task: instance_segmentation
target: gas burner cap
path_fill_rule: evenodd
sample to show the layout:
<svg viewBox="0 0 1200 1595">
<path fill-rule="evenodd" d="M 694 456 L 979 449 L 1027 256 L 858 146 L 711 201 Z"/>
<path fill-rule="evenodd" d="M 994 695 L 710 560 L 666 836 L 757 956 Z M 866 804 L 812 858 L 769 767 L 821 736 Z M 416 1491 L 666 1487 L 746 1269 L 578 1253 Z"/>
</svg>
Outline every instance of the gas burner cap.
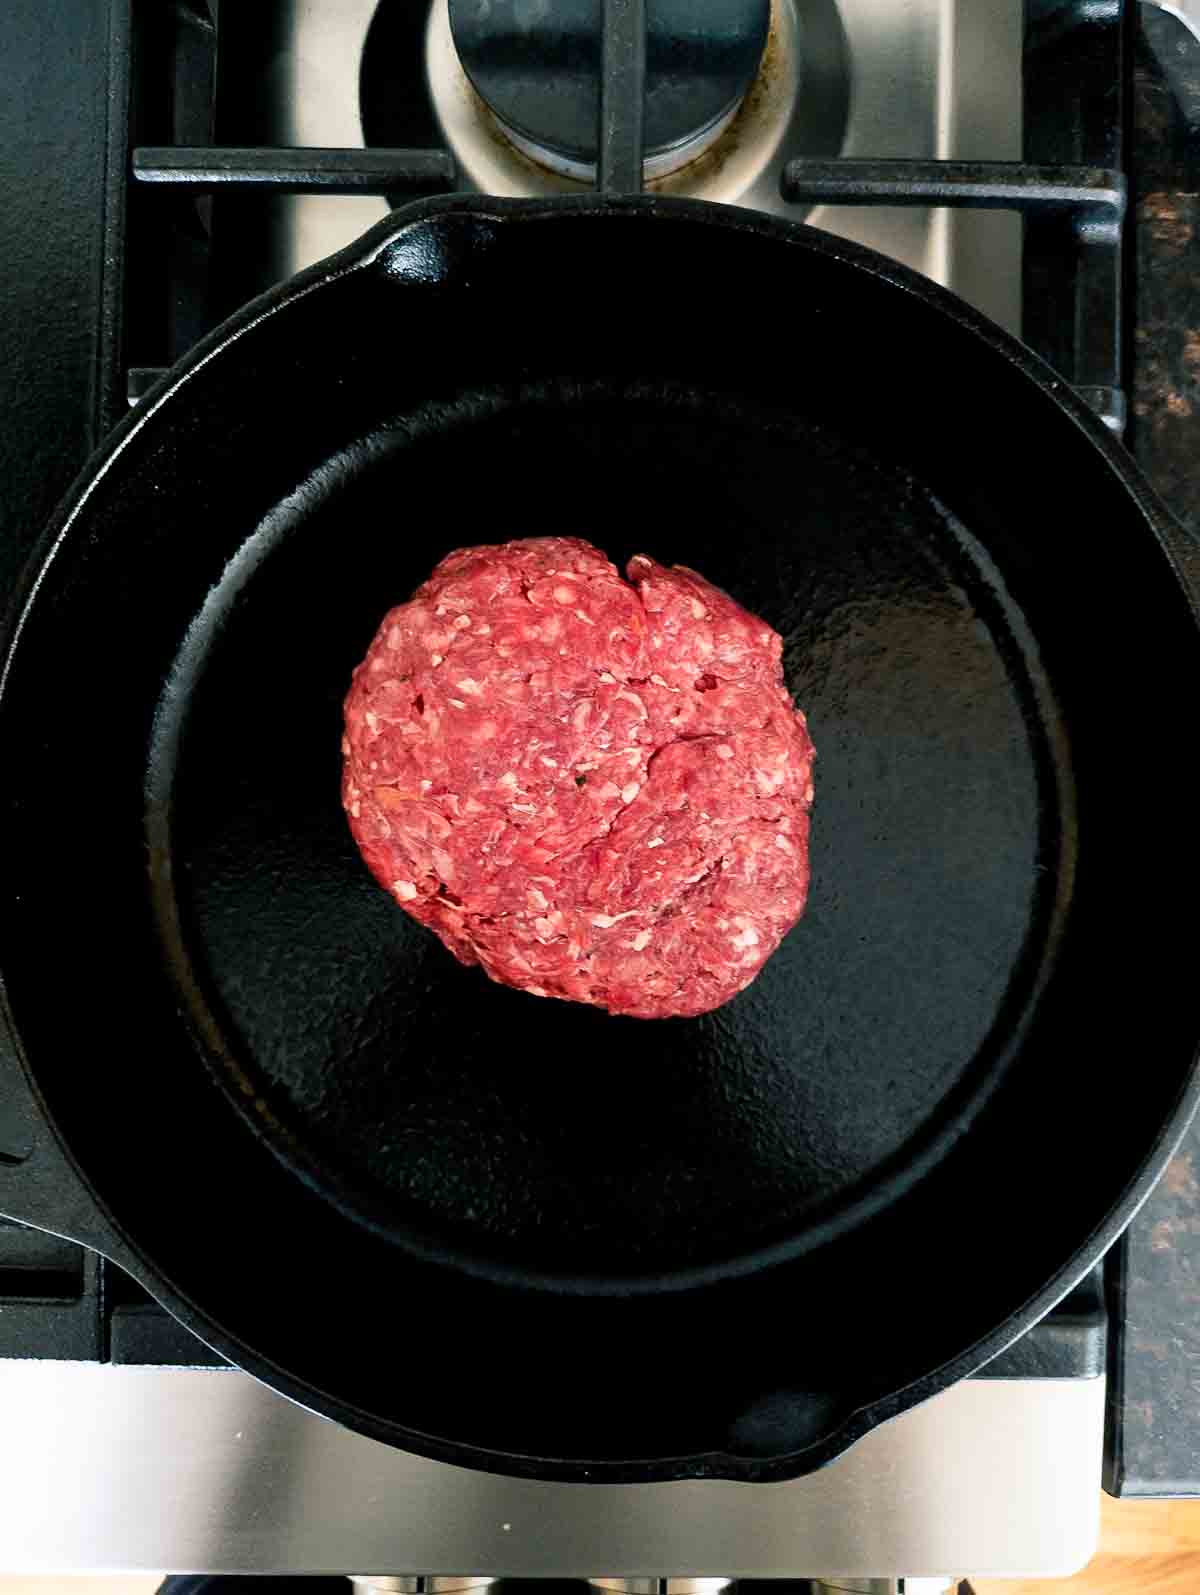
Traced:
<svg viewBox="0 0 1200 1595">
<path fill-rule="evenodd" d="M 472 85 L 519 149 L 534 160 L 566 176 L 587 180 L 596 162 L 603 0 L 449 0 L 450 28 L 457 54 Z M 647 177 L 661 176 L 694 158 L 733 118 L 761 65 L 770 23 L 769 0 L 647 0 L 645 139 Z"/>
</svg>

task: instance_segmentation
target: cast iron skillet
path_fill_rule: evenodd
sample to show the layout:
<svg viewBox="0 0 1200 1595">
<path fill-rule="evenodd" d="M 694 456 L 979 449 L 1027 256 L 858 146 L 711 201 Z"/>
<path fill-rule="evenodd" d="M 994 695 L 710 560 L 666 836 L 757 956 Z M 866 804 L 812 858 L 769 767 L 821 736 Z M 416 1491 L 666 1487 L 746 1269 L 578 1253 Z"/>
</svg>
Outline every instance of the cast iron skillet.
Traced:
<svg viewBox="0 0 1200 1595">
<path fill-rule="evenodd" d="M 453 198 L 406 210 L 234 318 L 173 371 L 95 459 L 57 519 L 15 627 L 0 702 L 4 773 L 0 951 L 15 1046 L 44 1131 L 31 1159 L 0 1168 L 0 1209 L 107 1251 L 221 1352 L 308 1406 L 398 1445 L 459 1463 L 564 1479 L 781 1478 L 812 1469 L 871 1427 L 977 1367 L 1033 1322 L 1098 1258 L 1150 1186 L 1191 1113 L 1199 1009 L 1190 926 L 1200 891 L 1191 736 L 1175 705 L 1200 676 L 1198 622 L 1160 513 L 1124 453 L 1029 352 L 908 271 L 815 231 L 728 209 L 660 199 L 509 202 Z M 367 878 L 338 807 L 340 700 L 380 616 L 458 544 L 564 531 L 697 567 L 784 633 L 788 678 L 819 748 L 809 913 L 750 991 L 700 1021 L 639 1022 L 509 992 L 460 967 Z"/>
</svg>

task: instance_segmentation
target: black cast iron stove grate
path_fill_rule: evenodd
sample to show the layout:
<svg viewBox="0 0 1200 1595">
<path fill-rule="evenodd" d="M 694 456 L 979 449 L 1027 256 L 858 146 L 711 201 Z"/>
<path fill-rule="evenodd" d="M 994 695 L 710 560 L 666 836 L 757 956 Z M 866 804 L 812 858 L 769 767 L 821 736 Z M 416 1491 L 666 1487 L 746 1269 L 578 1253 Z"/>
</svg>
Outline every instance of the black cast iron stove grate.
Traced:
<svg viewBox="0 0 1200 1595">
<path fill-rule="evenodd" d="M 797 207 L 815 204 L 965 207 L 1015 211 L 1024 218 L 1023 336 L 1116 431 L 1123 430 L 1122 348 L 1123 244 L 1127 191 L 1122 157 L 1124 24 L 1115 6 L 1106 24 L 1084 6 L 1044 6 L 1029 0 L 1025 31 L 1025 159 L 1020 162 L 929 160 L 792 160 L 782 172 L 781 198 Z M 397 204 L 456 188 L 455 158 L 448 149 L 232 148 L 183 140 L 167 145 L 135 145 L 129 167 L 134 184 L 192 197 L 237 191 L 377 195 Z M 597 187 L 608 195 L 641 192 L 646 22 L 644 0 L 605 0 Z M 205 10 L 213 65 L 187 61 L 183 92 L 195 94 L 195 77 L 212 84 L 217 45 L 216 0 Z M 127 397 L 134 403 L 160 373 L 156 367 L 134 367 L 129 371 Z M 213 117 L 200 106 L 198 120 L 211 131 Z M 1101 119 L 1093 111 L 1098 100 L 1107 110 Z"/>
</svg>

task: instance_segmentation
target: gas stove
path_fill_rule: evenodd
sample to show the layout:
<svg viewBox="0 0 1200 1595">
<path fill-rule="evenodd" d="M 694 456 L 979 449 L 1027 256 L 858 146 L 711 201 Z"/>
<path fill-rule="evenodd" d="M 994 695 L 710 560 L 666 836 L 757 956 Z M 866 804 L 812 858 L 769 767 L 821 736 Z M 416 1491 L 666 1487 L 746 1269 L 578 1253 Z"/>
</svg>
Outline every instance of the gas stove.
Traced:
<svg viewBox="0 0 1200 1595">
<path fill-rule="evenodd" d="M 1020 321 L 1021 229 L 1018 217 L 994 212 L 794 204 L 783 199 L 780 180 L 791 158 L 1021 159 L 1021 19 L 1019 7 L 937 0 L 895 6 L 888 0 L 825 0 L 817 5 L 776 0 L 761 7 L 761 35 L 748 81 L 731 74 L 712 86 L 707 106 L 665 106 L 662 129 L 647 128 L 647 179 L 651 190 L 720 201 L 803 218 L 897 258 L 948 285 L 1015 331 Z M 270 30 L 248 14 L 229 19 L 237 52 L 260 60 L 274 92 L 260 97 L 251 120 L 230 130 L 246 143 L 307 147 L 441 147 L 453 157 L 453 186 L 513 197 L 578 190 L 562 171 L 589 176 L 579 148 L 563 154 L 547 148 L 550 138 L 584 140 L 597 112 L 597 60 L 578 61 L 588 5 L 524 6 L 524 0 L 438 0 L 429 8 L 377 5 L 374 0 L 284 1 Z M 382 199 L 310 194 L 276 201 L 263 213 L 257 286 L 265 287 L 349 242 L 388 209 Z M 662 32 L 678 20 L 677 35 L 648 42 L 648 104 L 668 96 L 680 70 L 674 58 L 688 43 L 687 6 L 663 7 Z M 559 126 L 538 124 L 538 108 L 546 99 L 524 57 L 555 48 Z M 748 9 L 738 0 L 710 20 L 729 40 L 735 16 Z M 487 44 L 503 25 L 497 69 L 488 71 Z M 523 9 L 541 16 L 546 26 L 520 26 Z M 715 111 L 720 131 L 705 138 L 704 119 Z M 486 102 L 463 62 L 456 43 L 463 45 Z M 655 153 L 654 138 L 676 145 L 673 155 Z M 976 92 L 987 62 L 988 91 Z"/>
<path fill-rule="evenodd" d="M 1194 198 L 1173 199 L 1179 164 L 1195 159 L 1200 116 L 1200 46 L 1175 18 L 1081 0 L 781 0 L 713 5 L 699 31 L 690 6 L 647 3 L 645 56 L 619 57 L 638 0 L 610 0 L 607 44 L 599 5 L 530 0 L 271 0 L 240 8 L 217 0 L 70 0 L 52 11 L 22 0 L 0 16 L 0 55 L 21 85 L 0 109 L 0 186 L 10 227 L 0 367 L 0 583 L 7 587 L 57 498 L 96 442 L 160 372 L 246 299 L 353 240 L 397 202 L 454 188 L 521 196 L 624 181 L 795 217 L 873 247 L 945 284 L 1037 348 L 1118 432 L 1133 409 L 1132 442 L 1183 511 L 1193 507 L 1200 442 L 1185 430 L 1200 365 L 1171 341 L 1179 319 L 1200 314 L 1175 283 L 1195 281 Z M 64 1240 L 0 1221 L 0 1396 L 8 1441 L 0 1460 L 5 1568 L 373 1571 L 422 1580 L 500 1577 L 644 1580 L 856 1579 L 1071 1572 L 1095 1546 L 1101 1476 L 1116 1493 L 1200 1492 L 1192 1265 L 1200 1214 L 1194 1135 L 1109 1263 L 982 1374 L 877 1430 L 817 1475 L 786 1484 L 559 1485 L 463 1471 L 385 1448 L 309 1415 L 222 1363 L 112 1264 Z M 29 1127 L 0 1099 L 0 1171 L 27 1155 Z M 954 1312 L 952 1277 L 942 1301 L 880 1302 L 879 1335 L 893 1313 Z M 729 306 L 714 292 L 715 313 L 786 327 L 786 306 Z M 883 348 L 872 380 L 904 386 Z M 348 1312 L 420 1310 L 365 1298 Z"/>
</svg>

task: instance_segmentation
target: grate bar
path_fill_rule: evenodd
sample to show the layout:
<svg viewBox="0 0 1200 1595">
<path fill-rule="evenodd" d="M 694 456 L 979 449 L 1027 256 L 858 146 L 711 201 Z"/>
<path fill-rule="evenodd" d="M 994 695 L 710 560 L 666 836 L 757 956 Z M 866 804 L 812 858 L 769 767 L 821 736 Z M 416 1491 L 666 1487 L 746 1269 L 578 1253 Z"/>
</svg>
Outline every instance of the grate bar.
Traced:
<svg viewBox="0 0 1200 1595">
<path fill-rule="evenodd" d="M 132 175 L 138 183 L 207 193 L 232 189 L 260 189 L 283 193 L 316 193 L 420 196 L 452 190 L 456 180 L 455 162 L 448 152 L 435 150 L 328 148 L 250 148 L 142 146 L 133 150 Z"/>
<path fill-rule="evenodd" d="M 645 0 L 604 0 L 598 167 L 598 187 L 604 194 L 637 194 L 643 189 L 646 23 Z"/>
<path fill-rule="evenodd" d="M 857 205 L 942 206 L 1041 212 L 1085 212 L 1098 220 L 1119 223 L 1125 213 L 1126 185 L 1123 173 L 1085 166 L 1033 165 L 1017 162 L 892 160 L 840 160 L 793 160 L 785 166 L 781 179 L 781 194 L 788 203 L 840 203 Z"/>
</svg>

